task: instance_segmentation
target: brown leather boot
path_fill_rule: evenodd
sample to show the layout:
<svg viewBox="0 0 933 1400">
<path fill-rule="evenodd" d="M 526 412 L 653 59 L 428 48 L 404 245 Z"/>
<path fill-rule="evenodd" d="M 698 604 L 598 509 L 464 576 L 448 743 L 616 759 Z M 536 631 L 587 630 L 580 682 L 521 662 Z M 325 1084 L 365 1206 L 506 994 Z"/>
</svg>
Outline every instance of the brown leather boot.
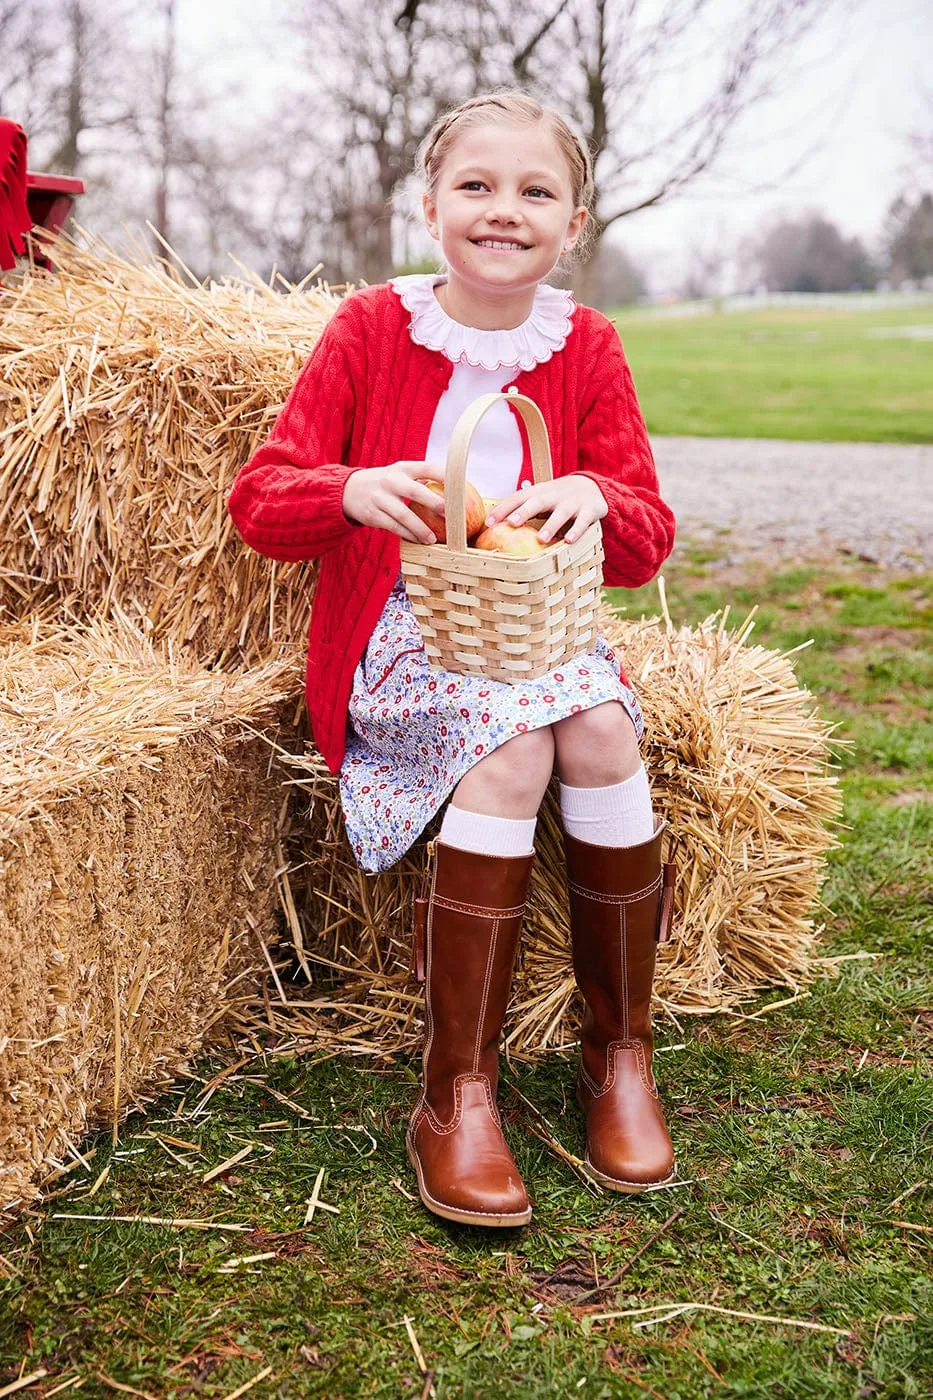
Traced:
<svg viewBox="0 0 933 1400">
<path fill-rule="evenodd" d="M 476 854 L 438 843 L 427 918 L 426 1007 L 423 1089 L 410 1122 L 406 1140 L 409 1157 L 417 1174 L 421 1200 L 435 1214 L 460 1223 L 497 1227 L 524 1225 L 531 1219 L 531 1206 L 513 1157 L 505 1141 L 496 1104 L 499 1038 L 505 1014 L 533 857 L 499 857 Z"/>
<path fill-rule="evenodd" d="M 581 1032 L 582 1056 L 576 1095 L 587 1119 L 587 1166 L 605 1186 L 629 1194 L 674 1179 L 674 1157 L 652 1070 L 653 1043 L 650 1004 L 657 942 L 668 938 L 673 895 L 673 866 L 660 862 L 664 823 L 658 819 L 653 839 L 634 847 L 602 847 L 565 835 L 575 977 L 586 1003 Z"/>
</svg>

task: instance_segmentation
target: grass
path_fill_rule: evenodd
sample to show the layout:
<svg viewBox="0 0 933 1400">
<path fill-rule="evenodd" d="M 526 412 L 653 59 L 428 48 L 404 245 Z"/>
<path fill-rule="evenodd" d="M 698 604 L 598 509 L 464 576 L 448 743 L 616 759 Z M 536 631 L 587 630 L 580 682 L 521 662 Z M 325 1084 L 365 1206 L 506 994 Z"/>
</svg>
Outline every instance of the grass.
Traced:
<svg viewBox="0 0 933 1400">
<path fill-rule="evenodd" d="M 529 1129 L 529 1115 L 512 1085 L 533 1102 L 571 1152 L 583 1147 L 569 1060 L 506 1068 L 501 1099 L 508 1132 L 534 1198 L 535 1218 L 527 1230 L 486 1233 L 442 1223 L 415 1201 L 402 1138 L 417 1066 L 264 1058 L 248 1063 L 204 1095 L 225 1060 L 203 1059 L 174 1091 L 124 1125 L 116 1150 L 107 1132 L 83 1145 L 89 1160 L 69 1175 L 60 1195 L 0 1238 L 0 1386 L 42 1370 L 25 1395 L 222 1397 L 244 1388 L 253 1397 L 644 1397 L 874 1397 L 897 1400 L 933 1394 L 933 1285 L 930 1268 L 933 981 L 929 970 L 932 730 L 922 702 L 930 681 L 929 612 L 933 580 L 850 565 L 729 576 L 708 551 L 682 551 L 667 580 L 674 618 L 693 621 L 730 599 L 738 616 L 760 601 L 759 639 L 781 647 L 817 634 L 821 645 L 799 653 L 799 672 L 853 744 L 844 761 L 847 832 L 827 878 L 826 955 L 868 954 L 823 969 L 806 998 L 757 1018 L 721 1017 L 658 1024 L 657 1070 L 677 1149 L 682 1185 L 638 1198 L 613 1197 L 587 1188 Z M 120 1215 L 198 1218 L 250 1226 L 240 1233 L 117 1222 Z M 727 1309 L 602 1317 L 672 1303 Z M 655 611 L 656 591 L 614 598 L 634 611 Z M 304 1212 L 322 1168 L 321 1198 L 340 1212 Z M 246 1157 L 207 1184 L 202 1177 L 249 1144 Z M 735 1312 L 788 1319 L 838 1331 L 736 1317 Z"/>
<path fill-rule="evenodd" d="M 933 322 L 933 302 L 927 305 L 871 311 L 794 309 L 710 315 L 673 319 L 627 310 L 615 314 L 650 432 L 660 434 L 817 440 L 928 443 L 933 439 L 933 340 L 874 336 L 873 331 Z"/>
</svg>

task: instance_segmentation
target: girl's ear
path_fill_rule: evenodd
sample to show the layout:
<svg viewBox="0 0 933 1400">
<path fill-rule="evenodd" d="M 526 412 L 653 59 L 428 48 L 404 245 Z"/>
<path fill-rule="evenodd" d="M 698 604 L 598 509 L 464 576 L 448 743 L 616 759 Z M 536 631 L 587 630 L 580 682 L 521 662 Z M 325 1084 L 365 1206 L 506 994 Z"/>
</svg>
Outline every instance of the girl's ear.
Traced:
<svg viewBox="0 0 933 1400">
<path fill-rule="evenodd" d="M 580 236 L 589 217 L 588 210 L 582 206 L 575 211 L 569 222 L 563 245 L 563 254 L 569 253 L 574 247 Z"/>
<path fill-rule="evenodd" d="M 435 241 L 438 237 L 437 206 L 435 199 L 425 191 L 422 196 L 422 205 L 425 224 L 429 234 Z"/>
</svg>

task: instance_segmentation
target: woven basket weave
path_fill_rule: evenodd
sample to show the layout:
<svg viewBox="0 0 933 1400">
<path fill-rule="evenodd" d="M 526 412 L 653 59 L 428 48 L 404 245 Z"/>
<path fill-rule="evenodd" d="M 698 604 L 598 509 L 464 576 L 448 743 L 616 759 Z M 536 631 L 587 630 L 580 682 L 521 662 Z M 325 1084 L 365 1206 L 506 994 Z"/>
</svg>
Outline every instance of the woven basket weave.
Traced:
<svg viewBox="0 0 933 1400">
<path fill-rule="evenodd" d="M 535 483 L 553 479 L 546 425 L 535 402 L 515 391 L 482 395 L 463 413 L 453 432 L 448 453 L 444 489 L 447 543 L 429 546 L 401 541 L 402 574 L 411 604 L 422 631 L 427 657 L 432 665 L 456 673 L 475 674 L 512 684 L 545 675 L 572 657 L 591 650 L 596 640 L 596 615 L 602 580 L 601 527 L 597 521 L 573 544 L 558 542 L 540 556 L 519 559 L 468 547 L 466 535 L 465 484 L 468 453 L 474 431 L 486 411 L 504 399 L 519 411 L 527 428 Z"/>
</svg>

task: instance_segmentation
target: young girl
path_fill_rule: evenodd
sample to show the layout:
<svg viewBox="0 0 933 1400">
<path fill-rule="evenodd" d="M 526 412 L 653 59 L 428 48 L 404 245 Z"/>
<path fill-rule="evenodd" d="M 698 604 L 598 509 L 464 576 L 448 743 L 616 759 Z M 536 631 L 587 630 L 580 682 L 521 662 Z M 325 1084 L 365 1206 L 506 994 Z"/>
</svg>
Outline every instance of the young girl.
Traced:
<svg viewBox="0 0 933 1400">
<path fill-rule="evenodd" d="M 424 219 L 446 260 L 444 275 L 401 276 L 346 297 L 307 361 L 268 439 L 238 476 L 228 506 L 245 543 L 275 560 L 321 560 L 310 629 L 307 693 L 314 738 L 339 784 L 348 835 L 361 868 L 372 873 L 393 865 L 450 797 L 439 834 L 426 926 L 426 1028 L 422 1089 L 406 1141 L 424 1205 L 449 1220 L 491 1226 L 527 1224 L 532 1212 L 496 1110 L 498 1050 L 532 863 L 536 814 L 557 763 L 566 849 L 575 975 L 586 1004 L 577 1097 L 586 1117 L 588 1167 L 609 1188 L 629 1193 L 673 1178 L 673 1154 L 653 1078 L 649 1008 L 657 939 L 666 936 L 671 892 L 662 879 L 662 824 L 654 819 L 638 745 L 642 724 L 638 703 L 606 642 L 540 679 L 513 685 L 431 669 L 400 576 L 399 540 L 436 541 L 408 503 L 444 510 L 425 482 L 441 480 L 451 430 L 465 407 L 481 394 L 513 387 L 537 402 L 548 428 L 556 479 L 533 485 L 526 436 L 505 400 L 487 413 L 475 435 L 467 475 L 485 498 L 497 498 L 489 522 L 547 517 L 538 537 L 550 541 L 564 525 L 570 542 L 601 520 L 607 585 L 638 587 L 652 578 L 672 548 L 675 521 L 663 502 L 628 366 L 612 323 L 543 281 L 585 234 L 593 183 L 587 147 L 558 113 L 519 93 L 502 92 L 469 100 L 437 122 L 422 147 Z"/>
</svg>

